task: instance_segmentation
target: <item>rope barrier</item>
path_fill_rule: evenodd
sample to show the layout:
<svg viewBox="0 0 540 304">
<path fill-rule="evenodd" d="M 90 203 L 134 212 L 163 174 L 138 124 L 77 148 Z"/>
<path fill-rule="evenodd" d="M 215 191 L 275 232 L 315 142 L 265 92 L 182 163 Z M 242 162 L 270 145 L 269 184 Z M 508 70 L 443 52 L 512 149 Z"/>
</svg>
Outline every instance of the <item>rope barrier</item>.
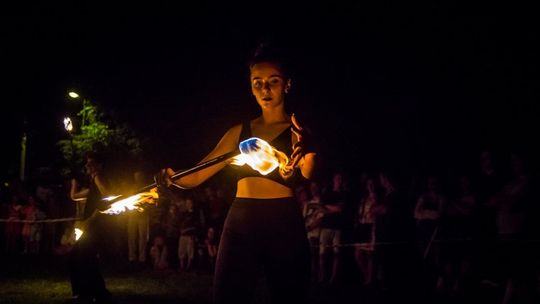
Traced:
<svg viewBox="0 0 540 304">
<path fill-rule="evenodd" d="M 396 241 L 392 242 L 374 242 L 352 243 L 346 243 L 334 245 L 328 245 L 322 246 L 326 248 L 343 247 L 364 247 L 369 249 L 373 249 L 376 246 L 396 245 L 415 244 L 415 241 Z M 7 223 L 30 223 L 34 224 L 43 223 L 53 223 L 62 222 L 77 221 L 82 220 L 82 218 L 74 217 L 67 218 L 48 219 L 38 220 L 31 220 L 9 219 L 0 219 L 0 223 L 4 222 Z M 434 239 L 433 242 L 436 243 L 465 242 L 478 241 L 484 241 L 479 239 L 467 238 L 450 238 L 448 239 Z M 492 240 L 493 241 L 502 242 L 500 241 L 507 242 L 513 241 L 517 242 L 540 243 L 540 240 L 528 239 L 521 239 L 501 238 Z M 311 246 L 315 248 L 320 248 L 321 246 L 322 245 Z"/>
<path fill-rule="evenodd" d="M 0 219 L 0 224 L 1 222 L 12 223 L 52 223 L 61 222 L 74 221 L 83 220 L 80 218 L 70 217 L 72 218 L 47 219 L 39 220 L 30 220 L 10 219 Z"/>
</svg>

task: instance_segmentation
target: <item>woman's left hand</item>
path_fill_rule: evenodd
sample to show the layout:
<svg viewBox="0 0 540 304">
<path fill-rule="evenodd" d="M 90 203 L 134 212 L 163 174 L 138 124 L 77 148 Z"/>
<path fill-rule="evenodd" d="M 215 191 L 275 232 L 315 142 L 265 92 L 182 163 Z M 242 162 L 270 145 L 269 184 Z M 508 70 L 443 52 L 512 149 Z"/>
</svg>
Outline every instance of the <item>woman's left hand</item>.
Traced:
<svg viewBox="0 0 540 304">
<path fill-rule="evenodd" d="M 292 123 L 291 131 L 295 134 L 297 138 L 297 142 L 293 146 L 293 151 L 290 157 L 291 159 L 290 163 L 291 167 L 295 168 L 298 164 L 301 158 L 307 154 L 315 152 L 314 142 L 311 133 L 308 129 L 301 126 L 293 113 L 291 117 Z"/>
</svg>

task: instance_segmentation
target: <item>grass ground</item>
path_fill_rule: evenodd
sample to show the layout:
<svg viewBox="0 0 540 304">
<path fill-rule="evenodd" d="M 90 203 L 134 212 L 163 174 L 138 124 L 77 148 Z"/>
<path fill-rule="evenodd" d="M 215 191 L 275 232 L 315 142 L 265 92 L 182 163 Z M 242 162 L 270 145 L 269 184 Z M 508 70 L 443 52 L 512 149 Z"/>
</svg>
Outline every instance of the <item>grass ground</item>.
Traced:
<svg viewBox="0 0 540 304">
<path fill-rule="evenodd" d="M 188 304 L 211 304 L 212 274 L 208 272 L 202 273 L 180 273 L 173 271 L 156 272 L 149 267 L 134 267 L 122 258 L 110 258 L 100 264 L 108 289 L 113 293 L 116 304 L 140 304 L 144 303 L 159 304 L 179 303 Z M 19 256 L 14 257 L 0 256 L 0 304 L 67 304 L 71 296 L 71 292 L 67 268 L 67 258 L 63 256 L 47 256 L 41 257 Z M 340 283 L 332 287 L 325 285 L 313 284 L 310 293 L 310 304 L 329 304 L 352 303 L 379 304 L 396 303 L 395 300 L 386 300 L 376 292 L 362 289 L 359 281 L 355 277 L 353 272 Z M 492 289 L 478 289 L 474 297 L 467 300 L 461 299 L 429 299 L 421 295 L 423 291 L 418 288 L 413 302 L 417 304 L 438 303 L 500 303 L 500 288 Z M 267 291 L 262 281 L 256 292 L 254 304 L 265 304 L 270 303 Z"/>
<path fill-rule="evenodd" d="M 114 295 L 119 304 L 126 303 L 210 303 L 210 293 L 212 277 L 210 274 L 178 273 L 172 271 L 158 272 L 153 271 L 147 267 L 135 269 L 126 262 L 122 261 L 109 261 L 101 267 L 108 288 Z M 65 257 L 4 257 L 1 264 L 0 285 L 0 303 L 41 303 L 54 304 L 65 303 L 71 297 L 71 292 L 66 261 Z"/>
<path fill-rule="evenodd" d="M 207 272 L 203 273 L 166 271 L 157 272 L 148 267 L 133 267 L 126 261 L 114 260 L 102 261 L 102 271 L 108 288 L 114 296 L 116 304 L 161 303 L 165 304 L 172 303 L 196 304 L 211 303 L 212 274 Z M 66 257 L 58 256 L 34 257 L 25 256 L 9 257 L 0 257 L 0 303 L 5 304 L 67 304 L 71 296 Z M 353 287 L 343 285 L 340 291 L 322 288 L 315 285 L 311 292 L 314 304 L 337 303 L 346 303 L 344 299 L 359 291 Z M 262 280 L 257 290 L 254 303 L 261 304 L 269 303 L 267 291 Z"/>
</svg>

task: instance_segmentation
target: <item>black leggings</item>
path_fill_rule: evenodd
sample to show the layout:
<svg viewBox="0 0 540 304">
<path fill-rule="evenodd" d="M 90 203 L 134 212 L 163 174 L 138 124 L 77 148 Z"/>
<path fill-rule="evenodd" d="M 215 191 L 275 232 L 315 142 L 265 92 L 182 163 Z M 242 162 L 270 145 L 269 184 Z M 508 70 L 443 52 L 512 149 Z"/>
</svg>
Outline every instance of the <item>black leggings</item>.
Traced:
<svg viewBox="0 0 540 304">
<path fill-rule="evenodd" d="M 98 299 L 108 297 L 110 294 L 106 288 L 104 280 L 100 270 L 98 255 L 98 248 L 102 245 L 100 240 L 106 236 L 102 221 L 98 218 L 92 227 L 88 227 L 80 239 L 76 242 L 69 255 L 68 264 L 71 285 L 73 294 L 82 297 L 93 297 Z"/>
<path fill-rule="evenodd" d="M 258 199 L 236 198 L 231 207 L 225 222 L 217 256 L 214 284 L 214 303 L 251 303 L 260 273 L 264 273 L 268 287 L 273 303 L 304 303 L 307 299 L 310 275 L 310 266 L 309 245 L 299 205 L 294 198 L 264 199 Z"/>
</svg>

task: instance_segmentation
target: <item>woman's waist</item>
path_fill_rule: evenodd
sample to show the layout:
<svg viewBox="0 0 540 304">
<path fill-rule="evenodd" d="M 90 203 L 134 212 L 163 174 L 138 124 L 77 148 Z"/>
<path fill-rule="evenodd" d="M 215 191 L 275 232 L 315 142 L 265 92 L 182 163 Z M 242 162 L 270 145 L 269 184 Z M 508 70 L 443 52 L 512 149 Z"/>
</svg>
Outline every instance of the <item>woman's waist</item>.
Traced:
<svg viewBox="0 0 540 304">
<path fill-rule="evenodd" d="M 230 209 L 223 230 L 240 235 L 251 235 L 257 238 L 274 237 L 277 235 L 286 235 L 298 233 L 305 237 L 305 227 L 299 204 L 294 197 L 275 198 L 271 199 L 245 198 L 240 198 L 236 197 L 233 202 Z"/>
<path fill-rule="evenodd" d="M 243 205 L 247 204 L 256 205 L 292 205 L 297 206 L 299 210 L 300 208 L 295 197 L 288 197 L 266 198 L 243 197 L 242 197 L 235 197 L 232 205 Z"/>
<path fill-rule="evenodd" d="M 247 177 L 238 181 L 237 185 L 236 198 L 259 199 L 273 199 L 290 198 L 294 198 L 294 193 L 291 188 L 281 184 L 269 179 L 262 177 Z"/>
<path fill-rule="evenodd" d="M 229 211 L 228 218 L 241 218 L 246 221 L 254 220 L 260 224 L 276 218 L 287 218 L 291 217 L 297 219 L 303 219 L 301 213 L 301 208 L 297 201 L 294 197 L 270 198 L 271 199 L 250 198 L 236 197 L 233 202 Z"/>
</svg>

